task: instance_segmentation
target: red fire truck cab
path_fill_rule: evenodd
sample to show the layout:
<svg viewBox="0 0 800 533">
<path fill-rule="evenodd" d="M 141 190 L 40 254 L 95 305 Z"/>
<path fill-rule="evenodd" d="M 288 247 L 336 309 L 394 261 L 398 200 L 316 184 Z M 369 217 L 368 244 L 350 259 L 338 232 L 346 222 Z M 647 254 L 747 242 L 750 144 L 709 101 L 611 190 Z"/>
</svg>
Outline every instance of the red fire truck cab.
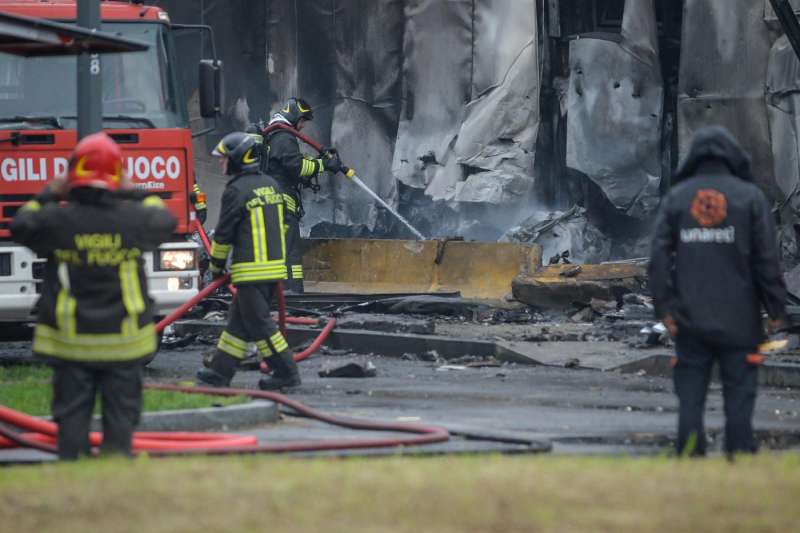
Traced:
<svg viewBox="0 0 800 533">
<path fill-rule="evenodd" d="M 103 1 L 101 7 L 102 31 L 150 44 L 147 51 L 101 55 L 103 129 L 124 149 L 124 167 L 138 186 L 161 197 L 179 221 L 174 239 L 145 258 L 151 296 L 159 314 L 166 314 L 197 293 L 199 278 L 196 243 L 190 239 L 191 223 L 195 216 L 190 198 L 194 178 L 192 144 L 186 100 L 178 73 L 172 27 L 167 13 L 159 8 L 124 2 Z M 11 240 L 9 230 L 10 222 L 17 210 L 49 181 L 66 172 L 69 154 L 77 142 L 77 60 L 75 56 L 25 57 L 0 53 L 0 322 L 31 320 L 44 260 Z M 70 23 L 76 20 L 75 0 L 0 0 L 0 12 Z"/>
</svg>

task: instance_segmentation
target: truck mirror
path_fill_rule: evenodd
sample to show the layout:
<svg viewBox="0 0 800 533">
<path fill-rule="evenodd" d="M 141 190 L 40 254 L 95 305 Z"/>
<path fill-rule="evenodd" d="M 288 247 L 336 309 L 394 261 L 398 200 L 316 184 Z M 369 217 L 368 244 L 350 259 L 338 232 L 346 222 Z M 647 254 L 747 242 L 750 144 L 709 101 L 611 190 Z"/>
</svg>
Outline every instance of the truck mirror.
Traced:
<svg viewBox="0 0 800 533">
<path fill-rule="evenodd" d="M 199 64 L 199 87 L 200 113 L 203 118 L 213 118 L 220 114 L 222 109 L 223 91 L 222 60 L 202 59 Z"/>
</svg>

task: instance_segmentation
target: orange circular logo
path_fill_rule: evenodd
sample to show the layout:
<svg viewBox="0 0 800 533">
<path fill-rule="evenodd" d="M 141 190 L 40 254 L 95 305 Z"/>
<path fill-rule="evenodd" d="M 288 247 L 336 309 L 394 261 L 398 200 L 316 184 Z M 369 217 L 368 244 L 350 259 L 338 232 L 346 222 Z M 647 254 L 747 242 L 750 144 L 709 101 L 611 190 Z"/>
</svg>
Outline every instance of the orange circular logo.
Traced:
<svg viewBox="0 0 800 533">
<path fill-rule="evenodd" d="M 720 225 L 727 218 L 727 200 L 725 195 L 714 189 L 702 189 L 697 191 L 690 210 L 692 216 L 702 227 L 712 227 Z"/>
</svg>

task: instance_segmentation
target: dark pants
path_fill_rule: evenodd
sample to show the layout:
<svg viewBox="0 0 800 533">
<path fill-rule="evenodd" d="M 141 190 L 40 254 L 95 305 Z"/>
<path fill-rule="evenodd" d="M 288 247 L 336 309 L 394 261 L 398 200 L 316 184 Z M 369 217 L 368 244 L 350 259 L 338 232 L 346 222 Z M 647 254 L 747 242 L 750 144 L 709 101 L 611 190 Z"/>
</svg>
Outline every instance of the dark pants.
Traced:
<svg viewBox="0 0 800 533">
<path fill-rule="evenodd" d="M 679 335 L 676 345 L 678 359 L 674 372 L 674 381 L 676 393 L 679 399 L 679 413 L 677 451 L 681 454 L 704 455 L 706 451 L 706 444 L 703 419 L 706 397 L 714 362 L 718 360 L 723 390 L 725 421 L 725 449 L 728 454 L 743 452 L 755 453 L 758 447 L 753 434 L 752 421 L 757 389 L 757 367 L 746 362 L 747 350 L 722 347 Z"/>
<path fill-rule="evenodd" d="M 229 310 L 228 321 L 225 331 L 237 338 L 249 342 L 255 342 L 270 338 L 280 330 L 270 314 L 270 301 L 274 298 L 277 285 L 276 282 L 237 284 L 237 293 Z"/>
<path fill-rule="evenodd" d="M 299 294 L 304 291 L 303 282 L 304 276 L 302 264 L 302 247 L 300 231 L 300 216 L 296 213 L 288 212 L 285 219 L 286 229 L 286 241 L 288 278 L 285 284 L 286 289 Z"/>
<path fill-rule="evenodd" d="M 99 363 L 59 362 L 54 365 L 52 411 L 54 419 L 58 425 L 58 451 L 60 459 L 76 459 L 81 456 L 90 454 L 89 431 L 96 396 L 99 391 L 101 397 L 103 440 L 101 448 L 102 452 L 130 455 L 132 450 L 132 434 L 139 421 L 142 407 L 142 366 L 139 360 L 133 362 L 119 363 Z"/>
</svg>

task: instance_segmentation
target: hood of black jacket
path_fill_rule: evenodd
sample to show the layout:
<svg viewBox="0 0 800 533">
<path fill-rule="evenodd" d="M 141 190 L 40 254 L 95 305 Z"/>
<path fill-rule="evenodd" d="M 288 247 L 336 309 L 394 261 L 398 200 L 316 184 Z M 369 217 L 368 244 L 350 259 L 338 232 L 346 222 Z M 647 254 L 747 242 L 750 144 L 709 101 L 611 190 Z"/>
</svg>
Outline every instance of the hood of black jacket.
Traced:
<svg viewBox="0 0 800 533">
<path fill-rule="evenodd" d="M 710 126 L 698 130 L 692 140 L 688 153 L 678 167 L 672 183 L 677 183 L 696 174 L 701 164 L 706 161 L 715 160 L 723 162 L 729 169 L 732 174 L 746 181 L 754 181 L 751 170 L 751 158 L 734 137 L 726 128 L 719 126 Z"/>
</svg>

